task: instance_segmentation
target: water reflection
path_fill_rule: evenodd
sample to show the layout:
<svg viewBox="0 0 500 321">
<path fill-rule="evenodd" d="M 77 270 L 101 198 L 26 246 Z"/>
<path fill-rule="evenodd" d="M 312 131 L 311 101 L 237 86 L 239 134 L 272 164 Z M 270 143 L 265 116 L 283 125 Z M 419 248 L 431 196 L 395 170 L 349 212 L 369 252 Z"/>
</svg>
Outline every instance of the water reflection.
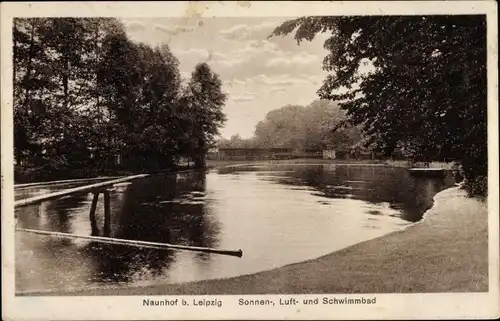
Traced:
<svg viewBox="0 0 500 321">
<path fill-rule="evenodd" d="M 88 195 L 86 194 L 77 194 L 73 196 L 57 199 L 51 202 L 47 202 L 44 208 L 43 213 L 52 213 L 56 214 L 46 220 L 47 225 L 43 227 L 44 230 L 57 231 L 67 233 L 73 233 L 72 223 L 74 220 L 74 216 L 80 214 L 72 209 L 76 208 L 80 208 L 87 201 Z"/>
<path fill-rule="evenodd" d="M 302 166 L 269 166 L 269 169 L 277 168 L 271 176 L 266 172 L 262 173 L 259 167 L 250 166 L 224 169 L 222 173 L 234 173 L 246 171 L 260 173 L 262 178 L 285 185 L 313 187 L 313 195 L 329 198 L 344 199 L 348 198 L 362 200 L 394 210 L 391 215 L 412 222 L 419 221 L 425 211 L 433 205 L 433 196 L 441 190 L 452 185 L 455 181 L 451 174 L 440 178 L 412 177 L 407 170 L 402 168 L 379 166 L 320 165 Z M 368 213 L 374 215 L 381 215 L 380 211 L 371 209 Z M 284 171 L 284 167 L 290 170 Z"/>
<path fill-rule="evenodd" d="M 172 175 L 158 175 L 145 180 L 134 182 L 124 193 L 122 202 L 118 206 L 113 206 L 111 230 L 111 237 L 125 239 L 208 247 L 216 247 L 217 223 L 207 219 L 204 210 L 204 203 L 191 203 L 193 192 L 203 192 L 205 183 L 205 173 L 201 172 L 189 173 L 189 179 Z M 139 278 L 142 272 L 152 276 L 161 274 L 168 269 L 170 264 L 174 259 L 174 251 L 139 248 L 110 244 L 90 243 L 88 248 L 97 268 L 98 276 L 107 282 L 126 282 Z M 182 200 L 177 202 L 173 200 Z"/>
<path fill-rule="evenodd" d="M 204 200 L 206 175 L 203 171 L 177 175 L 159 175 L 145 179 L 138 180 L 124 188 L 118 188 L 111 192 L 111 223 L 110 236 L 116 238 L 207 247 L 217 247 L 217 236 L 218 230 L 217 221 L 212 218 L 208 218 Z M 42 243 L 37 249 L 57 263 L 61 250 L 71 251 L 77 248 L 86 258 L 90 259 L 92 268 L 86 282 L 122 283 L 141 278 L 142 274 L 153 275 L 162 274 L 174 259 L 175 253 L 171 251 L 159 250 L 58 238 L 31 236 L 32 241 Z M 90 193 L 21 208 L 17 211 L 18 227 L 87 235 L 103 235 L 104 214 L 103 205 L 103 195 L 100 195 L 96 213 L 96 225 L 93 230 L 89 217 L 92 195 Z M 209 260 L 210 256 L 202 253 L 196 255 L 202 260 Z M 55 189 L 45 189 L 44 193 L 54 191 Z M 80 247 L 74 244 L 85 244 Z"/>
<path fill-rule="evenodd" d="M 320 256 L 353 244 L 400 229 L 411 222 L 419 220 L 423 212 L 432 205 L 432 198 L 436 192 L 452 184 L 449 178 L 438 179 L 413 178 L 403 169 L 384 167 L 339 166 L 269 166 L 229 168 L 207 174 L 203 171 L 169 175 L 156 175 L 118 186 L 110 193 L 111 205 L 110 236 L 117 238 L 227 249 L 243 249 L 244 255 L 240 258 L 192 252 L 160 250 L 16 233 L 16 291 L 50 290 L 102 286 L 130 286 L 191 281 L 252 273 Z M 103 199 L 101 194 L 96 211 L 96 227 L 92 228 L 89 215 L 93 195 L 89 193 L 22 208 L 17 211 L 18 227 L 88 235 L 103 235 L 104 218 Z M 23 195 L 40 193 L 40 188 Z M 44 192 L 50 191 L 51 187 L 44 187 Z"/>
</svg>

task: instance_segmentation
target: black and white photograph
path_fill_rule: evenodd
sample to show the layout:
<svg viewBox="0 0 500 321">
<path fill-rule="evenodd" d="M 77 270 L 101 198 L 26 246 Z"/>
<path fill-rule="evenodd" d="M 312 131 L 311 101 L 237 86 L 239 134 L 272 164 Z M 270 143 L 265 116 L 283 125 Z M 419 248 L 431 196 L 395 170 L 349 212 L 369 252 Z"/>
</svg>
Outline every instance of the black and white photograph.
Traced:
<svg viewBox="0 0 500 321">
<path fill-rule="evenodd" d="M 390 4 L 382 2 L 365 3 L 287 2 L 207 2 L 17 3 L 2 5 L 2 42 L 2 233 L 2 261 L 3 297 L 8 292 L 6 320 L 31 319 L 111 319 L 118 319 L 267 318 L 271 319 L 342 318 L 499 317 L 498 208 L 498 127 L 496 2 L 488 1 L 436 1 Z"/>
</svg>

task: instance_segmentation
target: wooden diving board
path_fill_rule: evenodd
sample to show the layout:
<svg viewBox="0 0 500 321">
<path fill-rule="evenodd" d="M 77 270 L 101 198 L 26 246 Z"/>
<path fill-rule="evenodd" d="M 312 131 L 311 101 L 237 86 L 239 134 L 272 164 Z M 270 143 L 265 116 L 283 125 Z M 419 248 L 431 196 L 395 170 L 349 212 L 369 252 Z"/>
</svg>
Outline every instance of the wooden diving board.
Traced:
<svg viewBox="0 0 500 321">
<path fill-rule="evenodd" d="M 44 201 L 55 199 L 77 193 L 86 192 L 91 192 L 108 188 L 115 184 L 130 181 L 132 180 L 149 176 L 149 174 L 140 174 L 106 181 L 77 187 L 51 193 L 40 195 L 25 199 L 18 200 L 14 202 L 14 207 L 19 207 L 34 204 L 40 203 Z"/>
<path fill-rule="evenodd" d="M 121 177 L 119 176 L 111 176 L 109 177 L 101 177 L 89 178 L 75 179 L 61 180 L 42 182 L 29 183 L 21 184 L 16 184 L 15 183 L 14 188 L 24 188 L 40 186 L 51 185 L 59 185 L 57 184 L 65 185 L 63 184 L 82 183 L 88 181 L 98 181 L 116 179 Z"/>
<path fill-rule="evenodd" d="M 149 174 L 140 174 L 106 181 L 73 188 L 15 201 L 13 206 L 18 207 L 40 203 L 44 201 L 51 200 L 74 194 L 86 192 L 90 192 L 94 193 L 89 216 L 93 233 L 98 230 L 95 215 L 99 195 L 102 191 L 104 195 L 104 231 L 105 237 L 92 235 L 92 236 L 80 235 L 65 233 L 21 228 L 16 228 L 16 231 L 21 232 L 63 238 L 85 239 L 91 241 L 112 244 L 150 248 L 166 250 L 181 250 L 210 253 L 242 257 L 242 250 L 228 250 L 194 246 L 178 245 L 163 243 L 134 240 L 120 239 L 110 237 L 110 218 L 111 214 L 109 188 L 114 185 L 149 176 Z"/>
</svg>

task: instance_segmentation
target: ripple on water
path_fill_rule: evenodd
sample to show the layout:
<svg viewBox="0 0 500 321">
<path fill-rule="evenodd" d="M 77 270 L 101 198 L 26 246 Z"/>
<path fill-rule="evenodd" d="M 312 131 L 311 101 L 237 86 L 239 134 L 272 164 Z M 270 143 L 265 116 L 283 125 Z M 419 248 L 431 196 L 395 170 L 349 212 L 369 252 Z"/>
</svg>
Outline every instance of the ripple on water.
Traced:
<svg viewBox="0 0 500 321">
<path fill-rule="evenodd" d="M 402 220 L 404 213 L 424 212 L 428 203 L 437 191 L 446 187 L 442 181 L 427 179 L 414 180 L 403 170 L 381 168 L 311 166 L 307 165 L 288 168 L 275 166 L 281 170 L 275 172 L 261 166 L 228 175 L 214 172 L 170 177 L 151 177 L 122 187 L 124 192 L 119 196 L 112 196 L 112 235 L 123 238 L 227 249 L 243 249 L 242 258 L 182 251 L 149 251 L 119 246 L 95 246 L 95 243 L 62 242 L 49 238 L 16 235 L 16 259 L 16 289 L 20 290 L 95 287 L 104 286 L 109 287 L 183 282 L 248 274 L 314 258 L 393 231 L 401 230 L 413 222 Z M 90 235 L 91 231 L 88 217 L 91 195 L 74 201 L 49 202 L 37 208 L 25 208 L 18 212 L 18 224 L 23 227 Z M 101 236 L 103 210 L 100 204 L 97 214 Z"/>
</svg>

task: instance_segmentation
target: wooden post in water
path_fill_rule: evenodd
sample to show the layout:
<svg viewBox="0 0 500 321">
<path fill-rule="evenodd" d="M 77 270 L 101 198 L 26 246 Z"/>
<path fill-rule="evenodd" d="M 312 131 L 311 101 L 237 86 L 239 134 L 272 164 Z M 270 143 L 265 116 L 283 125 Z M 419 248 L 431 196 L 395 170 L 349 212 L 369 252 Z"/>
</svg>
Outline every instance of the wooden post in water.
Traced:
<svg viewBox="0 0 500 321">
<path fill-rule="evenodd" d="M 100 233 L 99 232 L 97 225 L 96 218 L 95 214 L 97 206 L 100 191 L 97 191 L 93 193 L 93 197 L 89 216 L 90 221 L 91 225 L 91 234 L 92 236 L 96 236 Z"/>
<path fill-rule="evenodd" d="M 108 190 L 104 190 L 103 195 L 104 193 L 104 215 L 105 219 L 104 224 L 104 236 L 109 237 L 111 233 L 111 214 L 110 195 L 110 191 Z"/>
</svg>

